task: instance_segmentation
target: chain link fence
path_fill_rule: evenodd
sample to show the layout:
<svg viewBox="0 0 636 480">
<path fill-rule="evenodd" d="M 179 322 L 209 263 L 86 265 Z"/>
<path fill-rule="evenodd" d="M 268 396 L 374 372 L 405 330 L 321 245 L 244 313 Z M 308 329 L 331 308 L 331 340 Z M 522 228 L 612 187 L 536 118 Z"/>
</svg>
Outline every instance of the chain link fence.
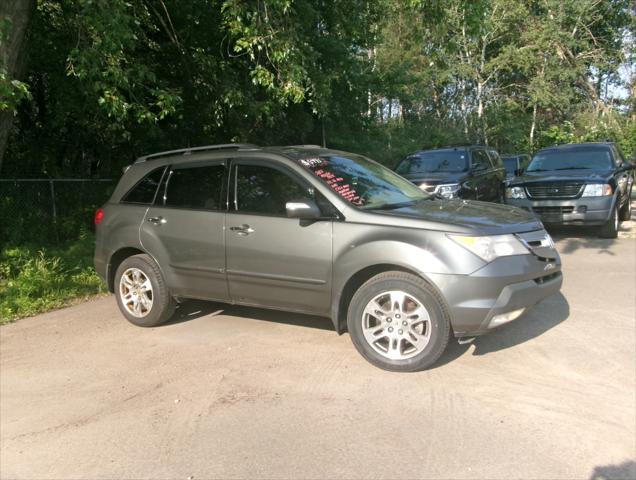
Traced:
<svg viewBox="0 0 636 480">
<path fill-rule="evenodd" d="M 109 198 L 116 184 L 112 179 L 0 179 L 0 245 L 43 244 L 60 244 L 77 238 L 81 231 L 91 229 L 95 210 Z"/>
</svg>

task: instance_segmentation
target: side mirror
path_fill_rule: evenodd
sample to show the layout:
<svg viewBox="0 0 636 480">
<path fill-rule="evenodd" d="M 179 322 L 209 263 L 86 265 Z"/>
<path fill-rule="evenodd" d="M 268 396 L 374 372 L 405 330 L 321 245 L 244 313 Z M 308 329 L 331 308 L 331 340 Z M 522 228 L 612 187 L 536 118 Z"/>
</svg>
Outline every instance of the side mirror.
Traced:
<svg viewBox="0 0 636 480">
<path fill-rule="evenodd" d="M 517 168 L 519 169 L 515 169 L 514 174 L 516 176 L 521 176 L 523 174 L 524 170 L 523 168 Z"/>
<path fill-rule="evenodd" d="M 286 209 L 287 217 L 290 218 L 306 219 L 308 220 L 321 218 L 322 214 L 317 204 L 312 200 L 305 199 L 286 203 Z"/>
</svg>

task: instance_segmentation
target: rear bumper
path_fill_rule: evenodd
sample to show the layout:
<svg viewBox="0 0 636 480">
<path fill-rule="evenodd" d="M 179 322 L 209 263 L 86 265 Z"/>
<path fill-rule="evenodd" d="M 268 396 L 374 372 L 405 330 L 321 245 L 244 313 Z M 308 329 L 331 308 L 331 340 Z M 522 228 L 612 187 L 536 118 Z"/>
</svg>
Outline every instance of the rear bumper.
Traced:
<svg viewBox="0 0 636 480">
<path fill-rule="evenodd" d="M 525 209 L 534 213 L 541 219 L 544 224 L 599 225 L 606 223 L 609 219 L 616 198 L 613 195 L 608 197 L 584 197 L 573 199 L 559 199 L 543 200 L 521 199 L 506 199 L 506 203 L 515 206 Z"/>
<path fill-rule="evenodd" d="M 447 301 L 451 317 L 451 323 L 456 337 L 474 336 L 486 333 L 510 321 L 500 315 L 512 313 L 522 314 L 544 299 L 560 291 L 563 279 L 561 269 L 560 259 L 545 260 L 533 255 L 521 255 L 510 257 L 503 257 L 496 260 L 470 275 L 431 275 L 431 280 L 437 284 Z"/>
</svg>

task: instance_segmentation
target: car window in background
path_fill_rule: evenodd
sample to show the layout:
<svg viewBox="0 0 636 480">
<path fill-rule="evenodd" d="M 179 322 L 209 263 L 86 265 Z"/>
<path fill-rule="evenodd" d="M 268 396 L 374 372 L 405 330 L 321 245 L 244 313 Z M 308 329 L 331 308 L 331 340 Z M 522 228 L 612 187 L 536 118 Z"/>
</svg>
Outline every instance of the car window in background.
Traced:
<svg viewBox="0 0 636 480">
<path fill-rule="evenodd" d="M 473 166 L 480 165 L 482 170 L 487 170 L 491 168 L 490 161 L 485 151 L 481 150 L 473 150 Z"/>
<path fill-rule="evenodd" d="M 496 150 L 491 149 L 487 151 L 489 156 L 490 157 L 493 168 L 498 169 L 503 168 L 502 160 Z"/>
<path fill-rule="evenodd" d="M 398 165 L 396 172 L 403 175 L 422 173 L 453 172 L 461 172 L 466 170 L 468 166 L 467 151 L 443 150 L 441 151 L 435 151 L 423 152 L 409 156 Z"/>
<path fill-rule="evenodd" d="M 286 216 L 286 202 L 313 198 L 309 188 L 301 186 L 298 182 L 282 171 L 268 166 L 252 165 L 246 165 L 238 164 L 236 175 L 236 210 L 242 213 L 252 213 L 275 216 Z"/>
<path fill-rule="evenodd" d="M 401 177 L 389 169 L 365 157 L 351 154 L 347 156 L 337 155 L 324 155 L 313 157 L 301 158 L 297 159 L 301 165 L 333 190 L 341 197 L 351 204 L 365 209 L 384 208 L 429 198 L 429 196 L 409 181 Z"/>
<path fill-rule="evenodd" d="M 164 206 L 169 207 L 184 208 L 204 210 L 217 210 L 224 209 L 222 198 L 222 188 L 225 169 L 225 165 L 211 165 L 198 167 L 177 168 L 172 171 L 168 179 Z"/>
<path fill-rule="evenodd" d="M 527 172 L 540 171 L 547 171 L 577 169 L 585 169 L 608 170 L 612 168 L 612 159 L 609 147 L 587 147 L 564 149 L 558 149 L 540 152 L 534 157 L 527 169 Z"/>
<path fill-rule="evenodd" d="M 510 174 L 514 174 L 515 170 L 517 170 L 517 157 L 510 157 L 506 158 L 503 158 L 503 162 L 504 166 L 506 172 Z"/>
<path fill-rule="evenodd" d="M 161 180 L 166 166 L 154 170 L 147 175 L 123 197 L 122 202 L 125 203 L 148 204 L 153 203 L 157 189 Z"/>
</svg>

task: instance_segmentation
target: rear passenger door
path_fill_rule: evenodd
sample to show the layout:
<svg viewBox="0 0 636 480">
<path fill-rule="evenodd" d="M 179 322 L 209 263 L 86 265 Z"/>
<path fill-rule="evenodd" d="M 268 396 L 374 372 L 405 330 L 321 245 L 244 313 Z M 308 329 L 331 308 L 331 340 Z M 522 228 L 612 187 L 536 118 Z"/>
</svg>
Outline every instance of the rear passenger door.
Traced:
<svg viewBox="0 0 636 480">
<path fill-rule="evenodd" d="M 214 300 L 229 300 L 225 270 L 225 241 L 224 232 L 227 201 L 226 188 L 227 170 L 225 161 L 218 160 L 204 163 L 172 166 L 166 174 L 155 203 L 147 211 L 140 230 L 140 240 L 145 250 L 155 258 L 161 267 L 169 287 L 175 295 Z"/>
<path fill-rule="evenodd" d="M 244 304 L 265 306 L 321 314 L 329 313 L 331 302 L 332 237 L 332 220 L 306 221 L 287 217 L 285 202 L 313 198 L 320 204 L 327 199 L 317 199 L 312 186 L 290 169 L 277 162 L 257 159 L 234 160 L 230 180 L 230 207 L 227 218 L 226 240 L 227 250 L 227 275 L 231 299 Z"/>
</svg>

